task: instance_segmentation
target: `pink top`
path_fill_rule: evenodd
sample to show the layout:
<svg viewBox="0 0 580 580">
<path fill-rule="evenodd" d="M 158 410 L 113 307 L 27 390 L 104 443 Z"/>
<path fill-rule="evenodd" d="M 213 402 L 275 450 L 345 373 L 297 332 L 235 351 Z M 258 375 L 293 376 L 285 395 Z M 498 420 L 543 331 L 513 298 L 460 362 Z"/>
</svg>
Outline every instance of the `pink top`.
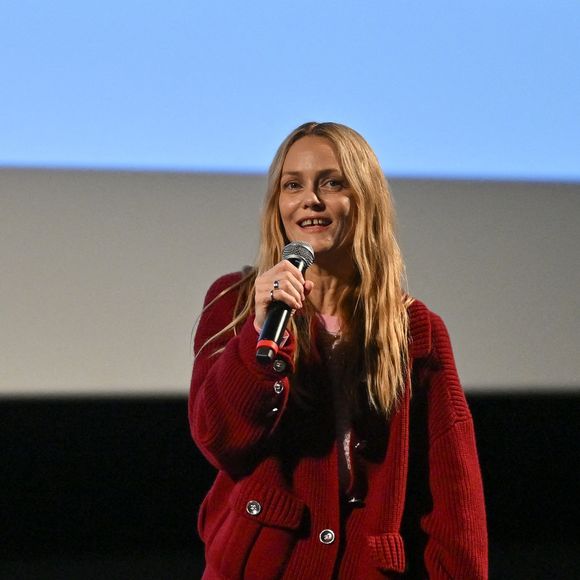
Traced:
<svg viewBox="0 0 580 580">
<path fill-rule="evenodd" d="M 318 316 L 324 326 L 326 331 L 330 334 L 337 336 L 340 332 L 340 317 L 332 315 L 319 314 Z"/>
</svg>

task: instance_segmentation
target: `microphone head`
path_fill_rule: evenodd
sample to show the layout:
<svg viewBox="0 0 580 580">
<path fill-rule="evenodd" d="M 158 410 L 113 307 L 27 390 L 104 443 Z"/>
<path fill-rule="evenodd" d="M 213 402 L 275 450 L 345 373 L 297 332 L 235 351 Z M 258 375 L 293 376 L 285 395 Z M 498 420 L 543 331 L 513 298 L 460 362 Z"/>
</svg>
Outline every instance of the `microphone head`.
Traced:
<svg viewBox="0 0 580 580">
<path fill-rule="evenodd" d="M 314 261 L 314 252 L 312 246 L 306 242 L 296 241 L 288 244 L 284 247 L 282 258 L 286 260 L 297 259 L 303 261 L 308 269 Z"/>
</svg>

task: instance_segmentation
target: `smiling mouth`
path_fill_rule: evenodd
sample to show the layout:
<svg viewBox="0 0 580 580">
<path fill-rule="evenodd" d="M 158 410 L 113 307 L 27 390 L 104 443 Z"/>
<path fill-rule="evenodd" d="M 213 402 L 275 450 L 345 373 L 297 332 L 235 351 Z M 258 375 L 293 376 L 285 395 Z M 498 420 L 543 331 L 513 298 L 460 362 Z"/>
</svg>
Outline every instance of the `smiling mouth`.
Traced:
<svg viewBox="0 0 580 580">
<path fill-rule="evenodd" d="M 308 227 L 323 226 L 327 226 L 331 224 L 331 220 L 327 218 L 309 218 L 298 221 L 298 225 L 303 228 Z"/>
</svg>

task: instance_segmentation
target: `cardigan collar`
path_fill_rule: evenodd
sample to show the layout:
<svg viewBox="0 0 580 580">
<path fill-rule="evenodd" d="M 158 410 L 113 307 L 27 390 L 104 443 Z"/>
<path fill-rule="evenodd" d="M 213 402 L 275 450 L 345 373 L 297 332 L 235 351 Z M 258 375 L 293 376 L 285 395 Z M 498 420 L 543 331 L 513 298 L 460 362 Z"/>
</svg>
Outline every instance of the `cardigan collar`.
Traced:
<svg viewBox="0 0 580 580">
<path fill-rule="evenodd" d="M 408 307 L 409 321 L 409 354 L 411 358 L 417 359 L 427 357 L 431 352 L 432 348 L 431 331 L 430 312 L 424 303 L 414 298 L 413 301 Z"/>
</svg>

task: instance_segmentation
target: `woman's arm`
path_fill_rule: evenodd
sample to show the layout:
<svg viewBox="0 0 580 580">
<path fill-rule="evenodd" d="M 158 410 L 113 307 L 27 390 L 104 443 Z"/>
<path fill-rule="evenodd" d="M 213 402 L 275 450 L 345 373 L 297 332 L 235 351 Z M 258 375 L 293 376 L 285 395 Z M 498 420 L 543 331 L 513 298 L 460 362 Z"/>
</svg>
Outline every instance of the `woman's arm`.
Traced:
<svg viewBox="0 0 580 580">
<path fill-rule="evenodd" d="M 450 341 L 442 319 L 432 313 L 431 318 L 433 349 L 433 363 L 428 374 L 429 482 L 432 499 L 432 510 L 422 518 L 421 525 L 428 537 L 425 553 L 425 565 L 431 579 L 461 578 L 476 580 L 487 578 L 487 532 L 483 489 L 476 447 L 473 423 L 457 373 Z"/>
<path fill-rule="evenodd" d="M 253 317 L 248 318 L 236 336 L 232 331 L 202 347 L 207 340 L 229 324 L 232 320 L 238 292 L 236 288 L 228 292 L 209 305 L 221 292 L 239 280 L 239 274 L 225 276 L 216 281 L 208 291 L 194 342 L 195 361 L 192 376 L 189 403 L 189 417 L 192 436 L 205 457 L 217 468 L 226 470 L 233 474 L 245 471 L 253 466 L 269 436 L 275 429 L 286 406 L 290 387 L 287 375 L 291 372 L 294 347 L 294 338 L 290 335 L 277 357 L 283 361 L 285 368 L 282 372 L 277 372 L 273 365 L 263 366 L 256 363 L 255 354 L 257 338 Z"/>
</svg>

